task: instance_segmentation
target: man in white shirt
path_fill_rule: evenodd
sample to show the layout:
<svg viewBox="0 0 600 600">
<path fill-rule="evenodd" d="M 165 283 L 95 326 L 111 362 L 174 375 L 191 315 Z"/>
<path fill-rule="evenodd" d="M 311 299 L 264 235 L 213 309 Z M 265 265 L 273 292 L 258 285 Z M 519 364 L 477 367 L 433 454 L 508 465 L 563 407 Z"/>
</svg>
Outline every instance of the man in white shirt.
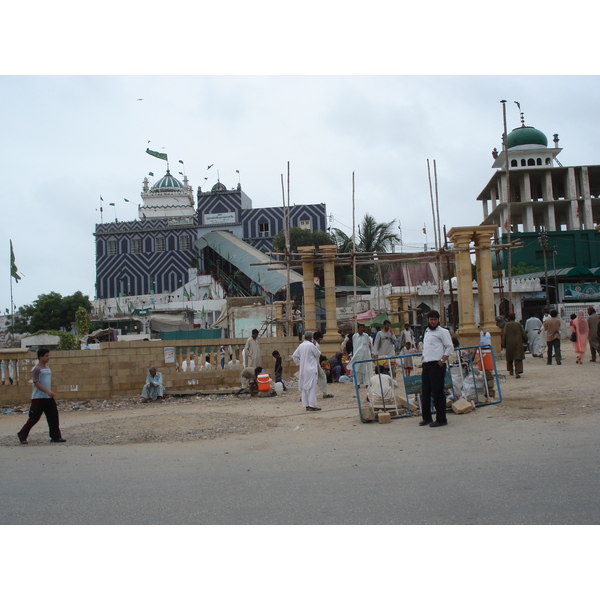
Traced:
<svg viewBox="0 0 600 600">
<path fill-rule="evenodd" d="M 244 350 L 246 359 L 246 367 L 255 368 L 262 365 L 260 346 L 257 340 L 259 333 L 258 329 L 253 329 L 251 335 L 247 340 Z"/>
<path fill-rule="evenodd" d="M 391 324 L 389 320 L 385 320 L 383 323 L 383 330 L 379 331 L 375 339 L 373 351 L 373 358 L 396 356 L 395 345 L 397 339 L 391 328 Z M 389 374 L 389 362 L 385 366 L 376 366 L 376 372 L 380 372 L 385 374 Z M 395 379 L 395 367 L 392 366 L 392 374 Z"/>
<path fill-rule="evenodd" d="M 421 409 L 422 420 L 418 425 L 423 426 L 439 427 L 447 425 L 446 408 L 446 402 L 444 390 L 444 380 L 447 366 L 446 362 L 449 357 L 454 355 L 454 349 L 450 332 L 439 325 L 439 313 L 433 309 L 428 315 L 428 326 L 425 330 L 423 336 L 422 365 L 422 405 Z M 432 398 L 436 413 L 436 420 L 432 421 L 431 404 Z"/>
<path fill-rule="evenodd" d="M 358 332 L 354 334 L 352 339 L 353 343 L 353 348 L 352 363 L 362 360 L 371 360 L 371 337 L 365 333 L 365 328 L 364 324 L 358 324 Z M 368 362 L 364 362 L 356 365 L 356 374 L 358 387 L 361 383 L 368 387 L 370 382 L 370 378 L 372 373 L 372 364 Z"/>
<path fill-rule="evenodd" d="M 407 342 L 410 342 L 411 348 L 416 347 L 416 344 L 414 334 L 408 322 L 406 322 L 403 329 L 400 334 L 398 343 L 397 350 L 400 350 L 405 347 Z"/>
<path fill-rule="evenodd" d="M 301 391 L 301 399 L 306 411 L 319 411 L 322 409 L 317 406 L 317 397 L 318 369 L 320 353 L 319 349 L 313 344 L 313 333 L 309 331 L 305 333 L 305 339 L 297 348 L 292 356 L 294 363 L 299 366 L 298 379 L 298 386 Z"/>
</svg>

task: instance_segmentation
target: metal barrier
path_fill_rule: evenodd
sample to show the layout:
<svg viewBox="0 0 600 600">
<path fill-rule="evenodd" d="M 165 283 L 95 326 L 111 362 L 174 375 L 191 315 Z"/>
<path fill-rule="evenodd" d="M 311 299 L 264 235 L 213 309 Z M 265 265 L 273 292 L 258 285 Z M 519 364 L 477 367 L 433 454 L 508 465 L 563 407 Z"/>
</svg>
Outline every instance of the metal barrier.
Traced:
<svg viewBox="0 0 600 600">
<path fill-rule="evenodd" d="M 452 390 L 453 400 L 459 399 L 454 391 L 454 373 L 460 378 L 460 391 L 464 391 L 466 380 L 470 386 L 472 381 L 474 394 L 468 394 L 468 398 L 475 398 L 475 407 L 486 406 L 500 403 L 502 399 L 501 387 L 493 349 L 490 345 L 480 345 L 455 348 L 455 361 L 451 363 L 447 362 L 447 369 L 444 381 L 444 390 Z M 366 423 L 371 421 L 364 418 L 361 404 L 360 389 L 357 379 L 356 366 L 365 363 L 379 363 L 370 378 L 378 376 L 379 389 L 383 410 L 396 412 L 390 418 L 400 418 L 412 416 L 410 396 L 420 397 L 422 392 L 421 387 L 421 375 L 405 375 L 404 361 L 409 358 L 420 357 L 423 353 L 416 353 L 356 361 L 351 363 L 353 379 L 361 422 Z M 404 406 L 399 407 L 396 392 L 398 385 L 394 372 L 395 368 L 399 368 L 404 390 Z M 391 397 L 387 398 L 388 405 L 386 405 L 386 390 L 382 376 L 392 373 Z M 435 409 L 432 405 L 432 413 L 435 414 Z M 496 400 L 492 400 L 498 391 Z"/>
</svg>

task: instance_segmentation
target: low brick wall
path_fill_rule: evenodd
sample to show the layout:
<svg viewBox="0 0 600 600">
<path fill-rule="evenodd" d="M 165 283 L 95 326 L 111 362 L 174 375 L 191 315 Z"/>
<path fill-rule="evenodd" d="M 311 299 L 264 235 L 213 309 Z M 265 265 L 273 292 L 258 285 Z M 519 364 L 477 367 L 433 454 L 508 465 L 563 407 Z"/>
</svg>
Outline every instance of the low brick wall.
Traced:
<svg viewBox="0 0 600 600">
<path fill-rule="evenodd" d="M 240 383 L 241 355 L 246 339 L 211 340 L 210 344 L 193 343 L 189 340 L 171 341 L 147 341 L 102 343 L 99 350 L 51 351 L 49 365 L 52 370 L 52 386 L 58 399 L 71 401 L 109 398 L 113 396 L 127 396 L 140 395 L 144 384 L 149 366 L 153 365 L 161 372 L 167 393 L 237 387 Z M 0 405 L 29 404 L 31 396 L 30 372 L 37 360 L 36 353 L 23 349 L 1 349 L 0 356 L 5 365 L 6 383 L 0 387 Z M 272 376 L 275 359 L 271 356 L 274 350 L 278 350 L 283 358 L 284 380 L 297 372 L 297 367 L 289 357 L 298 346 L 298 338 L 259 338 L 264 370 Z M 174 363 L 165 363 L 165 348 L 174 348 L 176 362 L 180 364 L 193 354 L 197 366 L 205 361 L 199 358 L 210 354 L 212 369 L 177 371 Z M 219 348 L 222 344 L 226 350 L 226 367 L 221 369 Z M 13 363 L 13 385 L 9 383 L 9 361 Z M 233 364 L 229 365 L 227 350 L 230 345 L 233 352 Z"/>
</svg>

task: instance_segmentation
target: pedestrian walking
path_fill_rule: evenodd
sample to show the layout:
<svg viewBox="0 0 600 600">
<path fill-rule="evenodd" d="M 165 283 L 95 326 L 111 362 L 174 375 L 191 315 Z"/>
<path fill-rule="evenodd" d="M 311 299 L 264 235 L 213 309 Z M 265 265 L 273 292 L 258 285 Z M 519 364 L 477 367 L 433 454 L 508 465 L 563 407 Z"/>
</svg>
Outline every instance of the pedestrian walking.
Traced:
<svg viewBox="0 0 600 600">
<path fill-rule="evenodd" d="M 32 389 L 31 404 L 29 412 L 29 417 L 26 423 L 17 435 L 21 444 L 28 444 L 27 438 L 31 429 L 40 419 L 44 413 L 48 424 L 51 442 L 60 443 L 66 442 L 61 433 L 59 426 L 59 417 L 57 405 L 55 400 L 56 395 L 51 388 L 51 370 L 48 364 L 50 357 L 50 351 L 46 348 L 41 348 L 37 350 L 38 364 L 32 368 Z"/>
</svg>

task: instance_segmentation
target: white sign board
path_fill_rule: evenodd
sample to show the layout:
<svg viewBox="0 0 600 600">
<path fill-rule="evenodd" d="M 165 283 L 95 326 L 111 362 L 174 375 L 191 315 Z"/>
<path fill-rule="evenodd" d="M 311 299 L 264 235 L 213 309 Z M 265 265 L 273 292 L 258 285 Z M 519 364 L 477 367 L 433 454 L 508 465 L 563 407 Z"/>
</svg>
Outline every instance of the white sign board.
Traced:
<svg viewBox="0 0 600 600">
<path fill-rule="evenodd" d="M 228 212 L 226 213 L 204 213 L 204 225 L 217 225 L 232 224 L 236 222 L 236 212 Z"/>
</svg>

